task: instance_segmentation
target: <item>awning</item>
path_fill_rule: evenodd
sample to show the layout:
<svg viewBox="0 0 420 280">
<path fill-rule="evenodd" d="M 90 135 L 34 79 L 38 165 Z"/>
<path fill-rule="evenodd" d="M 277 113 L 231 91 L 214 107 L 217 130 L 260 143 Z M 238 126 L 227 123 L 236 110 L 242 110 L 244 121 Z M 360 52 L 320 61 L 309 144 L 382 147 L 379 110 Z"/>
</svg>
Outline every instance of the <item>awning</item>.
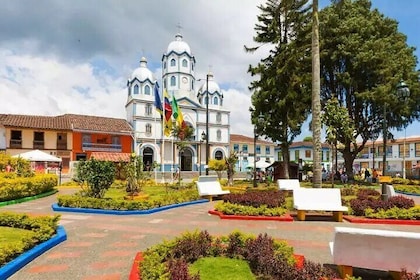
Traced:
<svg viewBox="0 0 420 280">
<path fill-rule="evenodd" d="M 130 160 L 131 153 L 127 153 L 109 152 L 92 152 L 90 157 L 93 158 L 94 158 L 99 161 L 103 161 L 120 162 L 129 162 Z"/>
</svg>

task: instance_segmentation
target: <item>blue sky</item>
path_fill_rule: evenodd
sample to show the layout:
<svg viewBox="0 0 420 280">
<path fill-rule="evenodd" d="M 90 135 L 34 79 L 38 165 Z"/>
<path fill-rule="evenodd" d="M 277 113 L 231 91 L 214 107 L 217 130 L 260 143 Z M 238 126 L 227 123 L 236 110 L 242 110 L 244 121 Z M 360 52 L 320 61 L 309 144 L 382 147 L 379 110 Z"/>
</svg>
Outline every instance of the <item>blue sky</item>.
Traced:
<svg viewBox="0 0 420 280">
<path fill-rule="evenodd" d="M 144 55 L 148 61 L 148 66 L 158 80 L 162 77 L 160 68 L 162 55 L 177 32 L 181 32 L 196 58 L 196 79 L 203 78 L 210 68 L 225 95 L 224 106 L 231 111 L 231 133 L 252 136 L 253 130 L 248 111 L 251 93 L 248 89 L 251 78 L 247 71 L 249 64 L 255 65 L 265 54 L 264 49 L 253 54 L 245 53 L 243 45 L 253 45 L 254 28 L 259 12 L 257 6 L 264 0 L 197 0 L 193 1 L 177 0 L 148 1 L 144 0 L 78 0 L 68 1 L 42 0 L 33 5 L 33 0 L 3 0 L 0 14 L 0 113 L 52 115 L 71 113 L 126 118 L 125 105 L 127 96 L 126 83 L 127 79 L 139 64 L 140 58 Z M 408 36 L 408 45 L 420 48 L 420 35 L 417 29 L 420 24 L 420 0 L 372 0 L 373 7 L 387 16 L 395 19 L 400 23 L 399 30 Z M 420 134 L 420 126 L 418 122 L 407 128 L 407 136 Z M 298 140 L 311 135 L 306 124 Z M 331 2 L 326 0 L 320 0 L 321 8 Z M 405 132 L 399 132 L 396 136 L 403 136 Z M 419 50 L 415 53 L 420 56 Z"/>
</svg>

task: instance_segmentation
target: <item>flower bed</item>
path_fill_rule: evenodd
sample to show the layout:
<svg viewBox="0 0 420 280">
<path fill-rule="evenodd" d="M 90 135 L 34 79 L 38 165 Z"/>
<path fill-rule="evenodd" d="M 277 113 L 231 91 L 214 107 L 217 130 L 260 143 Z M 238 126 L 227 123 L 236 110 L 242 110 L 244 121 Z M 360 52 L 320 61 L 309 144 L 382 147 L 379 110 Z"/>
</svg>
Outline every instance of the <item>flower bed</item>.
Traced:
<svg viewBox="0 0 420 280">
<path fill-rule="evenodd" d="M 131 278 L 136 276 L 134 272 L 131 273 L 130 279 L 140 279 L 144 280 L 159 279 L 165 275 L 164 279 L 199 279 L 197 275 L 190 275 L 188 266 L 200 258 L 209 257 L 220 257 L 237 258 L 245 260 L 249 265 L 254 275 L 261 279 L 295 279 L 333 279 L 338 276 L 337 272 L 318 264 L 303 259 L 303 256 L 293 256 L 293 248 L 283 241 L 276 241 L 266 234 L 261 234 L 257 237 L 250 235 L 246 235 L 239 232 L 234 232 L 227 236 L 217 237 L 212 237 L 205 231 L 200 232 L 187 233 L 171 241 L 166 241 L 161 244 L 155 245 L 136 257 L 138 264 L 137 274 L 139 278 Z"/>
</svg>

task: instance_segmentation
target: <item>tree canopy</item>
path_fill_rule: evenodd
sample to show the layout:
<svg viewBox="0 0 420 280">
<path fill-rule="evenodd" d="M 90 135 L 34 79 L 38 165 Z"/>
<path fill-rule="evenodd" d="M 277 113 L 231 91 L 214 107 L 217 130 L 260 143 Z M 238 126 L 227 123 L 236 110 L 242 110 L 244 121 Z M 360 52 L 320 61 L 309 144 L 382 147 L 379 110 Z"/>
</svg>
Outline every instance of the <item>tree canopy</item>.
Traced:
<svg viewBox="0 0 420 280">
<path fill-rule="evenodd" d="M 414 52 L 414 48 L 407 45 L 406 36 L 398 31 L 398 23 L 394 20 L 386 17 L 376 9 L 371 10 L 371 2 L 367 0 L 343 0 L 335 2 L 321 11 L 320 16 L 321 62 L 321 98 L 324 105 L 333 97 L 337 98 L 335 105 L 346 109 L 348 118 L 352 121 L 351 127 L 344 127 L 340 128 L 333 118 L 338 117 L 331 113 L 324 114 L 324 120 L 327 125 L 336 127 L 336 139 L 344 145 L 341 151 L 344 157 L 347 171 L 351 175 L 353 162 L 368 140 L 382 131 L 384 118 L 388 128 L 400 128 L 412 121 L 419 118 L 419 74 L 415 69 L 417 62 Z M 408 100 L 401 100 L 396 94 L 396 85 L 403 78 L 409 86 L 411 94 Z M 384 116 L 384 106 L 392 109 Z M 353 130 L 351 134 L 347 133 L 349 128 Z M 324 110 L 331 110 L 331 107 L 325 107 Z M 356 143 L 361 140 L 361 145 Z"/>
</svg>

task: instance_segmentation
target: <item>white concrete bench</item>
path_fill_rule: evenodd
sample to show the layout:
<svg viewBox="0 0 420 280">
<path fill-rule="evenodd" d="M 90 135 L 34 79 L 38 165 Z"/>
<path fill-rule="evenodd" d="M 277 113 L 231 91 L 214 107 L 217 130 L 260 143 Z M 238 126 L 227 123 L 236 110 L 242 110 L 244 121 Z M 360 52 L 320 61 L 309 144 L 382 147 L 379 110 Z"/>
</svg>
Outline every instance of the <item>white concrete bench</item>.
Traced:
<svg viewBox="0 0 420 280">
<path fill-rule="evenodd" d="M 386 185 L 386 193 L 388 198 L 392 197 L 397 195 L 394 189 L 393 185 L 387 184 Z"/>
<path fill-rule="evenodd" d="M 342 222 L 342 217 L 343 212 L 349 211 L 347 207 L 342 205 L 340 189 L 330 188 L 300 188 L 293 191 L 293 201 L 294 207 L 297 211 L 297 216 L 298 220 L 303 221 L 305 220 L 305 215 L 306 211 L 333 211 L 333 216 L 335 221 Z"/>
<path fill-rule="evenodd" d="M 278 179 L 277 182 L 279 190 L 292 191 L 296 189 L 300 188 L 300 183 L 298 179 Z"/>
<path fill-rule="evenodd" d="M 197 182 L 196 182 L 199 195 L 205 197 L 209 197 L 210 201 L 211 201 L 213 196 L 223 195 L 231 192 L 227 190 L 222 190 L 220 183 L 218 180 L 217 176 L 200 176 Z"/>
<path fill-rule="evenodd" d="M 386 271 L 390 271 L 392 276 L 397 280 L 401 277 L 400 273 L 403 268 L 410 272 L 420 272 L 420 233 L 397 231 L 366 229 L 340 227 L 336 227 L 335 232 L 334 241 L 330 243 L 330 247 L 333 258 L 333 262 L 338 265 L 343 280 L 346 275 L 352 276 L 354 267 Z"/>
</svg>

